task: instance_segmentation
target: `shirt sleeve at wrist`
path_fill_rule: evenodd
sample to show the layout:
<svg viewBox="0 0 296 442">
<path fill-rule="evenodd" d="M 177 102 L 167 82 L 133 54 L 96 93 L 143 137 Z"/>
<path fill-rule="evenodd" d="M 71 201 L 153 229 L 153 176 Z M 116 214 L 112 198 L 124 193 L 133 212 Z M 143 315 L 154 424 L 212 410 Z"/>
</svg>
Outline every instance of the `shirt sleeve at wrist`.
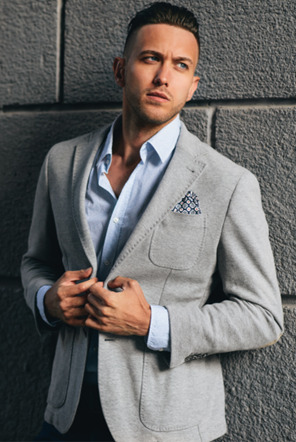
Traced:
<svg viewBox="0 0 296 442">
<path fill-rule="evenodd" d="M 58 320 L 54 321 L 49 321 L 47 317 L 46 318 L 44 303 L 44 299 L 46 292 L 52 287 L 49 285 L 44 285 L 46 286 L 42 286 L 38 291 L 36 297 L 37 297 L 36 300 L 38 310 L 43 321 L 48 325 L 52 327 L 55 327 L 59 321 Z"/>
<path fill-rule="evenodd" d="M 157 351 L 170 351 L 170 334 L 169 315 L 167 310 L 165 307 L 157 305 L 151 305 L 151 320 L 150 325 L 147 342 L 147 345 L 149 349 Z"/>
</svg>

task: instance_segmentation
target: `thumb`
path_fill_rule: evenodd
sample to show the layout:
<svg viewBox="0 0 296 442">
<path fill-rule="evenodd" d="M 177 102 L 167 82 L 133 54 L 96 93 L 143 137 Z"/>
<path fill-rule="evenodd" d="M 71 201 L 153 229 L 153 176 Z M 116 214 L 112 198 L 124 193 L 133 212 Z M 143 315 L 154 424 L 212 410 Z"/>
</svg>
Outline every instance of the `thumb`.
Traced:
<svg viewBox="0 0 296 442">
<path fill-rule="evenodd" d="M 114 279 L 109 281 L 108 284 L 108 288 L 112 290 L 121 291 L 123 290 L 125 286 L 129 283 L 130 279 L 125 277 L 118 276 Z M 117 289 L 119 290 L 116 290 Z"/>
<path fill-rule="evenodd" d="M 88 267 L 90 268 L 77 270 L 71 271 L 66 271 L 62 278 L 66 280 L 66 281 L 75 282 L 81 282 L 81 281 L 89 278 L 92 272 L 92 267 Z"/>
<path fill-rule="evenodd" d="M 91 276 L 92 272 L 92 267 L 90 267 L 86 269 L 81 269 L 77 271 L 77 280 L 79 281 L 87 279 Z"/>
</svg>

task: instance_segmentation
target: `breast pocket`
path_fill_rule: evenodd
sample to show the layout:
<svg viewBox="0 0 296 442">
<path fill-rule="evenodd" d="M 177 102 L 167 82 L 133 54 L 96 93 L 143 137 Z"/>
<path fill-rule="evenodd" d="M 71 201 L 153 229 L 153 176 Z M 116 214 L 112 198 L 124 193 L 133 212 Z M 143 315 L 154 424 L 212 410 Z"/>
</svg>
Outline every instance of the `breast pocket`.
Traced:
<svg viewBox="0 0 296 442">
<path fill-rule="evenodd" d="M 162 267 L 177 270 L 185 270 L 191 268 L 198 258 L 203 246 L 206 228 L 206 218 L 204 214 L 194 215 L 196 214 L 183 214 L 170 212 L 158 226 L 155 230 L 151 240 L 151 244 L 149 253 L 149 257 L 153 264 Z"/>
</svg>

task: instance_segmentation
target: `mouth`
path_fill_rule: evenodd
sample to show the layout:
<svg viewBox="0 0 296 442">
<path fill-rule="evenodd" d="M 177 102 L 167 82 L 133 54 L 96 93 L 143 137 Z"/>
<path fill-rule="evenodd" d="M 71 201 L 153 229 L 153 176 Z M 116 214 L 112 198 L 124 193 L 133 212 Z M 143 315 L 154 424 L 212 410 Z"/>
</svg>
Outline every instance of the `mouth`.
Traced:
<svg viewBox="0 0 296 442">
<path fill-rule="evenodd" d="M 154 101 L 161 102 L 166 102 L 170 100 L 168 96 L 168 95 L 163 92 L 157 91 L 151 91 L 146 94 L 146 95 Z"/>
</svg>

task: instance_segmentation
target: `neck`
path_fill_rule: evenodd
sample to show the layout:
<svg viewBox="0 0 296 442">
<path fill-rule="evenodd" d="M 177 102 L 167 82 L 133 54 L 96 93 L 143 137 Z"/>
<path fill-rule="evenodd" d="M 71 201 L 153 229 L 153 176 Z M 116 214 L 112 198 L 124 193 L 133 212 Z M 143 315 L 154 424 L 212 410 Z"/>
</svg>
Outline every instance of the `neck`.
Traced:
<svg viewBox="0 0 296 442">
<path fill-rule="evenodd" d="M 139 162 L 140 158 L 139 152 L 142 145 L 146 140 L 136 134 L 132 134 L 125 126 L 123 116 L 116 124 L 114 128 L 113 139 L 113 147 L 112 151 L 114 156 L 112 157 L 117 156 L 121 157 L 121 160 L 126 166 Z"/>
<path fill-rule="evenodd" d="M 113 154 L 121 156 L 125 163 L 130 163 L 139 160 L 139 152 L 141 147 L 144 143 L 168 124 L 168 122 L 157 125 L 153 124 L 138 124 L 135 118 L 128 118 L 123 111 L 122 120 L 119 120 L 115 127 L 114 131 Z"/>
</svg>

